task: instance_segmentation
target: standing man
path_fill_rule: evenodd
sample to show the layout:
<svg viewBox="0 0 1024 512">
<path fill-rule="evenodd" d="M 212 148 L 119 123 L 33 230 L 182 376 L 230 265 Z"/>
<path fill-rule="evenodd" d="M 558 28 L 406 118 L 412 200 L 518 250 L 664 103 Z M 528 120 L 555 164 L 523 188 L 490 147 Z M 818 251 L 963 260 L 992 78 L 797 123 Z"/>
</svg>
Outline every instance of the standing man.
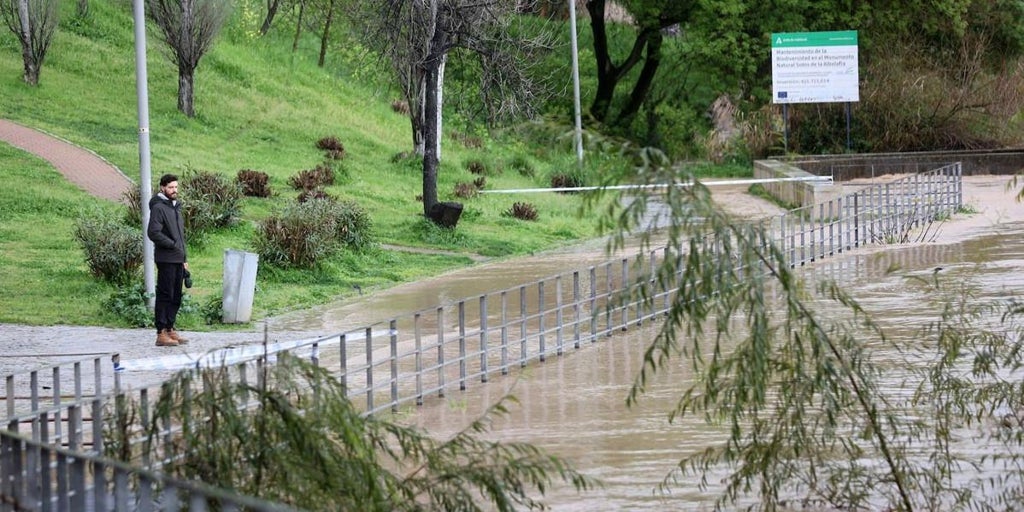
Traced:
<svg viewBox="0 0 1024 512">
<path fill-rule="evenodd" d="M 157 331 L 156 346 L 175 346 L 186 343 L 188 340 L 180 336 L 174 328 L 176 317 L 182 301 L 182 293 L 183 282 L 188 268 L 183 218 L 180 211 L 181 204 L 178 200 L 178 177 L 172 174 L 164 174 L 160 180 L 160 192 L 149 200 L 150 216 L 147 232 L 150 239 L 154 244 L 154 260 L 157 270 L 157 277 L 155 293 L 155 326 Z"/>
</svg>

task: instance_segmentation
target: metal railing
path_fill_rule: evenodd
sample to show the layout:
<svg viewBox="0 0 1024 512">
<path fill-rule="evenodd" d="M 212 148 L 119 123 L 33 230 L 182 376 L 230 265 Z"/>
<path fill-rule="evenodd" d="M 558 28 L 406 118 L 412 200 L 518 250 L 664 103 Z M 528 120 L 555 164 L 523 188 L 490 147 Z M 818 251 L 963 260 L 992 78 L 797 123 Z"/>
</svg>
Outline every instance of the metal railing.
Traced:
<svg viewBox="0 0 1024 512">
<path fill-rule="evenodd" d="M 666 248 L 629 258 L 620 258 L 591 267 L 414 312 L 371 325 L 281 348 L 270 346 L 247 359 L 231 361 L 234 378 L 245 381 L 250 364 L 266 364 L 278 349 L 309 359 L 332 372 L 346 387 L 348 396 L 368 414 L 423 404 L 429 396 L 441 396 L 546 359 L 662 316 L 670 306 L 675 287 L 664 281 L 648 300 L 618 301 L 639 276 L 651 275 L 670 250 Z M 14 443 L 0 453 L 0 465 L 21 464 L 26 452 L 48 447 L 68 451 L 83 460 L 100 459 L 103 440 L 102 405 L 116 398 L 134 400 L 141 408 L 134 431 L 144 433 L 153 419 L 151 397 L 159 396 L 159 385 L 123 390 L 116 372 L 103 373 L 103 357 L 6 377 L 8 429 L 3 441 Z M 956 164 L 865 189 L 811 208 L 796 210 L 765 221 L 766 232 L 788 253 L 790 265 L 797 266 L 864 245 L 887 242 L 886 234 L 912 226 L 920 226 L 954 212 L 961 204 L 960 164 Z M 0 492 L 1 504 L 23 485 L 44 486 L 38 481 L 51 476 L 37 469 L 6 474 Z M 86 489 L 106 488 L 100 472 L 88 471 L 93 479 Z M 20 425 L 31 425 L 31 437 L 20 438 Z M 174 425 L 162 425 L 164 437 L 174 436 Z M 74 394 L 63 395 L 61 389 L 75 389 Z M 56 493 L 66 497 L 70 487 Z"/>
</svg>

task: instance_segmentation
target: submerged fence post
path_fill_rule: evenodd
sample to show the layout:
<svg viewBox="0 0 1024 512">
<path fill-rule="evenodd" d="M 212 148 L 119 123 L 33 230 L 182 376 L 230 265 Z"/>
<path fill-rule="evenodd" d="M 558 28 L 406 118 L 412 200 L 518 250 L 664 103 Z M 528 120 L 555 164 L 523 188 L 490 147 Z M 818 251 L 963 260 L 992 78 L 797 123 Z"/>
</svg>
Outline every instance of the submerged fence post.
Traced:
<svg viewBox="0 0 1024 512">
<path fill-rule="evenodd" d="M 539 343 L 539 360 L 543 363 L 546 359 L 546 347 L 545 324 L 545 296 L 544 281 L 540 281 L 538 284 L 538 321 Z"/>
<path fill-rule="evenodd" d="M 397 319 L 392 319 L 389 324 L 390 365 L 391 380 L 390 384 L 391 400 L 391 409 L 393 413 L 398 411 L 399 390 L 398 387 L 398 352 L 397 345 L 398 341 L 397 330 Z"/>
<path fill-rule="evenodd" d="M 488 323 L 488 316 L 487 295 L 482 295 L 479 300 L 480 322 L 480 332 L 479 336 L 480 348 L 480 362 L 481 382 L 488 382 L 488 343 L 487 339 Z"/>
<path fill-rule="evenodd" d="M 574 341 L 574 349 L 580 349 L 581 333 L 580 324 L 582 320 L 581 315 L 581 309 L 580 302 L 581 298 L 580 293 L 580 275 L 579 271 L 573 271 L 573 296 L 572 300 L 573 304 L 574 319 L 573 323 L 574 327 L 573 337 Z"/>
<path fill-rule="evenodd" d="M 443 306 L 439 306 L 436 311 L 437 345 L 437 365 L 438 397 L 444 397 L 446 384 L 445 363 L 444 308 Z"/>
<path fill-rule="evenodd" d="M 508 307 L 507 290 L 503 290 L 500 295 L 500 315 L 501 329 L 500 333 L 501 339 L 501 371 L 503 375 L 507 375 L 509 371 L 508 352 L 508 318 L 507 311 Z"/>
<path fill-rule="evenodd" d="M 459 389 L 463 391 L 466 389 L 467 369 L 466 331 L 465 316 L 465 301 L 459 301 L 458 306 L 458 320 L 459 338 L 458 342 L 459 358 Z"/>
<path fill-rule="evenodd" d="M 422 319 L 422 314 L 418 312 L 414 314 L 413 321 L 415 360 L 415 369 L 416 405 L 419 406 L 423 405 L 423 390 L 422 339 L 421 323 Z"/>
</svg>

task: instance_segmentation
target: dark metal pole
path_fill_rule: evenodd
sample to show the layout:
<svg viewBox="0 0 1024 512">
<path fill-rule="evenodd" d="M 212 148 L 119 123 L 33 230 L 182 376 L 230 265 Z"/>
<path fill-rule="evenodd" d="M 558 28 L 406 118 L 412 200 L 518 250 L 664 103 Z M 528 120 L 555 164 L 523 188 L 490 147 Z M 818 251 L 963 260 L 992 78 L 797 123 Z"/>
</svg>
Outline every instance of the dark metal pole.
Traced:
<svg viewBox="0 0 1024 512">
<path fill-rule="evenodd" d="M 788 103 L 783 103 L 784 130 L 784 154 L 788 152 L 788 140 L 789 136 L 788 127 Z"/>
<path fill-rule="evenodd" d="M 846 147 L 848 153 L 851 149 L 851 109 L 850 102 L 846 102 Z"/>
</svg>

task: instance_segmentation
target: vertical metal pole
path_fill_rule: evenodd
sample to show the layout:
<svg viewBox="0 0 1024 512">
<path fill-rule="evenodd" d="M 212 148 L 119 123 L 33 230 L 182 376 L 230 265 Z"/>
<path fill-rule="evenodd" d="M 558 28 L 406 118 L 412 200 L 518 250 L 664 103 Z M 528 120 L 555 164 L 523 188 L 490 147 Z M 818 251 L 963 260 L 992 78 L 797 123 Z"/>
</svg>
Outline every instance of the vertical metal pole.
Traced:
<svg viewBox="0 0 1024 512">
<path fill-rule="evenodd" d="M 520 336 L 520 366 L 525 367 L 527 363 L 527 304 L 526 295 L 527 293 L 526 286 L 520 286 Z"/>
<path fill-rule="evenodd" d="M 415 361 L 415 369 L 416 403 L 418 406 L 423 405 L 423 393 L 422 378 L 423 376 L 422 355 L 421 313 L 415 313 L 413 321 L 414 323 Z"/>
<path fill-rule="evenodd" d="M 488 382 L 488 342 L 487 338 L 488 324 L 488 310 L 487 295 L 482 295 L 479 300 L 480 328 L 479 340 L 480 346 L 480 362 L 481 382 Z"/>
<path fill-rule="evenodd" d="M 546 359 L 546 349 L 545 322 L 546 304 L 544 288 L 544 282 L 540 281 L 538 284 L 538 316 L 539 322 L 538 326 L 539 336 L 539 360 L 543 363 Z"/>
<path fill-rule="evenodd" d="M 850 102 L 846 102 L 845 106 L 846 120 L 846 147 L 848 153 L 851 149 L 851 106 Z"/>
<path fill-rule="evenodd" d="M 580 346 L 581 331 L 580 326 L 581 319 L 580 296 L 580 275 L 578 270 L 573 273 L 573 301 L 574 323 L 574 348 L 578 349 Z"/>
<path fill-rule="evenodd" d="M 437 343 L 438 351 L 437 355 L 438 381 L 438 397 L 445 397 L 446 377 L 445 372 L 444 321 L 444 311 L 443 306 L 437 308 Z"/>
<path fill-rule="evenodd" d="M 368 413 L 374 410 L 374 403 L 373 396 L 374 392 L 373 371 L 373 364 L 372 329 L 368 326 L 364 332 L 365 347 L 366 381 L 367 394 L 366 397 L 366 409 Z"/>
<path fill-rule="evenodd" d="M 503 290 L 500 295 L 501 307 L 500 305 L 501 325 L 500 331 L 501 341 L 501 371 L 503 375 L 508 375 L 508 301 L 507 290 Z"/>
<path fill-rule="evenodd" d="M 458 302 L 458 318 L 459 338 L 458 342 L 459 358 L 459 372 L 460 376 L 459 385 L 460 390 L 466 390 L 467 366 L 466 334 L 465 311 L 465 301 Z"/>
<path fill-rule="evenodd" d="M 148 98 L 145 19 L 144 0 L 132 0 L 136 59 L 136 74 L 140 169 L 140 198 L 142 218 L 143 258 L 144 285 L 148 298 L 148 305 L 151 310 L 154 306 L 155 280 L 154 273 L 153 244 L 145 234 L 149 221 L 150 214 L 148 206 L 151 197 L 150 136 Z"/>
<path fill-rule="evenodd" d="M 580 88 L 578 57 L 578 49 L 576 19 L 576 0 L 568 0 L 570 16 L 571 44 L 571 50 L 572 54 L 571 61 L 573 79 L 574 97 L 575 127 L 575 142 L 578 165 L 582 166 L 583 160 L 582 132 L 581 113 Z"/>
<path fill-rule="evenodd" d="M 560 356 L 563 354 L 563 314 L 562 310 L 563 306 L 562 301 L 562 286 L 561 275 L 555 277 L 555 282 L 556 288 L 555 292 L 556 296 L 555 304 L 556 312 L 556 354 Z"/>
<path fill-rule="evenodd" d="M 390 348 L 390 365 L 391 381 L 390 385 L 391 397 L 391 408 L 393 412 L 398 412 L 398 406 L 399 393 L 398 384 L 398 356 L 397 343 L 398 339 L 397 332 L 397 319 L 392 319 L 389 324 L 390 338 L 389 336 Z"/>
<path fill-rule="evenodd" d="M 788 103 L 783 103 L 783 110 L 784 132 L 784 153 L 788 153 L 788 141 L 789 137 L 788 122 Z"/>
</svg>

